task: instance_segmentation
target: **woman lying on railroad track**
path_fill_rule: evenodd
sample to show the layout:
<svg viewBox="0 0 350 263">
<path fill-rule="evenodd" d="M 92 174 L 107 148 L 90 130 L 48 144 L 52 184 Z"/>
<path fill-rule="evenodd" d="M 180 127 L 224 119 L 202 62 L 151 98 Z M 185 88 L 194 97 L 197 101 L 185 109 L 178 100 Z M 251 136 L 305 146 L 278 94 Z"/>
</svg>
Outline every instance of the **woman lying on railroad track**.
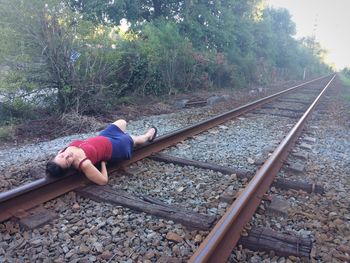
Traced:
<svg viewBox="0 0 350 263">
<path fill-rule="evenodd" d="M 50 161 L 46 164 L 46 172 L 48 175 L 57 176 L 63 175 L 65 170 L 71 167 L 77 169 L 85 174 L 87 178 L 99 185 L 105 185 L 108 181 L 108 175 L 106 167 L 106 161 L 114 161 L 127 160 L 131 158 L 133 147 L 148 142 L 152 142 L 155 138 L 157 134 L 157 130 L 155 127 L 151 127 L 145 134 L 138 136 L 133 136 L 125 133 L 127 124 L 125 120 L 120 119 L 109 125 L 95 137 L 89 138 L 85 140 L 75 140 L 67 147 L 59 151 L 57 155 Z M 101 172 L 94 165 L 101 162 Z"/>
</svg>

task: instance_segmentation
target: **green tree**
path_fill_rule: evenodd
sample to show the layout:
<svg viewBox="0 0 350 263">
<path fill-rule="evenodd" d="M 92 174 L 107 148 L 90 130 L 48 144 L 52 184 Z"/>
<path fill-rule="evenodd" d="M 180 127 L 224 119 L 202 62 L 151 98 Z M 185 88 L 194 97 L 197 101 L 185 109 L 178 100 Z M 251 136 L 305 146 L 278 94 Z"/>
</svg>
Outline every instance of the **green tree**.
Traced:
<svg viewBox="0 0 350 263">
<path fill-rule="evenodd" d="M 1 17 L 2 29 L 6 34 L 6 40 L 1 43 L 3 47 L 1 55 L 3 65 L 7 65 L 10 69 L 2 84 L 8 91 L 8 98 L 13 100 L 21 92 L 34 92 L 41 95 L 46 94 L 47 96 L 36 96 L 43 97 L 48 105 L 57 105 L 59 112 L 73 111 L 80 112 L 86 112 L 99 111 L 105 107 L 120 94 L 122 88 L 115 81 L 115 73 L 118 69 L 118 54 L 111 48 L 113 41 L 108 35 L 111 29 L 103 26 L 96 26 L 80 19 L 78 14 L 73 13 L 60 1 L 43 2 L 39 1 L 3 0 L 1 4 Z"/>
<path fill-rule="evenodd" d="M 119 24 L 121 19 L 127 19 L 134 27 L 141 23 L 148 22 L 161 17 L 174 17 L 179 14 L 183 1 L 169 0 L 165 1 L 157 0 L 118 0 L 114 1 L 106 0 L 68 0 L 68 2 L 73 9 L 83 14 L 86 18 L 99 23 L 110 23 Z"/>
<path fill-rule="evenodd" d="M 165 1 L 153 0 L 134 0 L 128 1 L 122 0 L 116 1 L 102 0 L 104 1 L 90 0 L 70 0 L 69 3 L 72 8 L 77 11 L 83 13 L 85 17 L 94 21 L 107 23 L 118 24 L 123 18 L 131 23 L 132 28 L 143 26 L 144 23 L 161 19 L 175 22 L 179 25 L 180 31 L 184 36 L 189 38 L 195 47 L 208 48 L 217 50 L 221 52 L 226 49 L 230 49 L 235 40 L 241 49 L 247 49 L 246 44 L 248 40 L 244 38 L 246 34 L 240 34 L 240 31 L 245 29 L 256 6 L 262 0 L 251 0 L 247 1 L 239 0 L 222 0 L 216 1 L 194 0 L 184 0 L 180 1 L 170 0 Z"/>
<path fill-rule="evenodd" d="M 308 39 L 298 41 L 294 38 L 295 26 L 288 12 L 283 9 L 261 8 L 263 0 L 220 0 L 216 1 L 194 0 L 151 0 L 100 0 L 50 0 L 44 1 L 0 0 L 0 32 L 4 37 L 0 39 L 0 63 L 6 76 L 1 78 L 0 86 L 12 92 L 13 103 L 19 91 L 36 92 L 36 98 L 42 96 L 61 112 L 74 111 L 82 113 L 99 112 L 110 105 L 114 104 L 119 97 L 138 94 L 171 94 L 181 91 L 187 91 L 200 87 L 234 87 L 254 83 L 264 84 L 279 78 L 288 78 L 301 77 L 305 67 L 311 74 L 320 74 L 330 69 L 321 61 L 324 51 L 315 41 Z M 131 25 L 125 34 L 117 26 L 123 18 Z"/>
</svg>

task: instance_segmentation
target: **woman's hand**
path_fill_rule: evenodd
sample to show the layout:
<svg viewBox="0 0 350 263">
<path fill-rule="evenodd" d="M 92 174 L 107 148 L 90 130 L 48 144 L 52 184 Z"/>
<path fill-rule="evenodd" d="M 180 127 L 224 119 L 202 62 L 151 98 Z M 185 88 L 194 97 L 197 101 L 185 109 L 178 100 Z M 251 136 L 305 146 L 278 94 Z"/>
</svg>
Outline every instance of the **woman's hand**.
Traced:
<svg viewBox="0 0 350 263">
<path fill-rule="evenodd" d="M 101 162 L 101 172 L 92 164 L 90 160 L 88 160 L 82 164 L 81 169 L 88 179 L 89 179 L 99 185 L 106 185 L 108 182 L 108 175 L 106 166 L 106 162 L 104 161 Z"/>
</svg>

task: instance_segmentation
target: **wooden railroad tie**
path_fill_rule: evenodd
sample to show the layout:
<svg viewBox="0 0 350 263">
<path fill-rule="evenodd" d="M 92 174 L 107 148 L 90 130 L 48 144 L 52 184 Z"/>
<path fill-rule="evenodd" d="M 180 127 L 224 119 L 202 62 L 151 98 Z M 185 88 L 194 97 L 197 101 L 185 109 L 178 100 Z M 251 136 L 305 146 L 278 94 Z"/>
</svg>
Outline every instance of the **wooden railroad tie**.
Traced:
<svg viewBox="0 0 350 263">
<path fill-rule="evenodd" d="M 216 217 L 197 213 L 176 205 L 170 205 L 151 197 L 142 195 L 138 197 L 125 191 L 118 189 L 114 189 L 109 185 L 104 186 L 91 185 L 74 190 L 80 195 L 99 202 L 105 202 L 129 208 L 136 211 L 143 212 L 162 218 L 168 219 L 181 224 L 191 229 L 209 230 L 216 219 Z"/>
<path fill-rule="evenodd" d="M 252 111 L 249 113 L 258 114 L 267 115 L 271 115 L 280 117 L 284 117 L 288 118 L 297 119 L 299 118 L 299 116 L 288 114 L 277 113 L 262 111 L 264 110 L 261 110 L 257 109 Z"/>
<path fill-rule="evenodd" d="M 309 105 L 312 103 L 305 101 L 293 99 L 285 99 L 279 98 L 281 99 L 277 99 L 276 101 L 285 102 L 297 103 L 305 105 Z"/>
<path fill-rule="evenodd" d="M 260 108 L 265 109 L 273 109 L 285 111 L 289 111 L 299 113 L 303 113 L 306 111 L 304 110 L 296 109 L 282 108 L 284 107 L 272 106 L 265 105 Z"/>
<path fill-rule="evenodd" d="M 38 206 L 26 211 L 22 210 L 18 211 L 14 216 L 14 218 L 19 224 L 22 229 L 27 230 L 31 230 L 42 226 L 49 223 L 52 220 L 58 217 L 58 215 L 53 211 L 47 209 L 42 206 Z"/>
<path fill-rule="evenodd" d="M 210 163 L 186 159 L 173 156 L 165 154 L 155 154 L 148 158 L 153 160 L 168 163 L 172 163 L 184 166 L 191 166 L 204 169 L 207 169 L 223 173 L 224 174 L 236 174 L 238 178 L 242 179 L 247 178 L 249 179 L 253 177 L 248 171 L 240 170 L 218 165 Z M 279 188 L 287 190 L 291 189 L 298 190 L 302 190 L 309 193 L 315 193 L 324 194 L 325 190 L 324 190 L 323 186 L 318 185 L 299 181 L 288 180 L 280 178 L 277 178 L 271 185 Z"/>
<path fill-rule="evenodd" d="M 238 244 L 253 251 L 262 251 L 267 252 L 274 251 L 276 255 L 285 257 L 292 256 L 307 258 L 310 258 L 312 247 L 312 239 L 308 237 L 302 237 L 300 236 L 281 233 L 268 228 L 261 228 L 257 227 L 250 230 L 248 236 L 242 236 L 238 242 Z"/>
<path fill-rule="evenodd" d="M 153 198 L 144 196 L 136 197 L 122 190 L 114 189 L 110 186 L 103 186 L 92 185 L 75 190 L 79 195 L 101 202 L 101 201 L 123 206 L 140 212 L 144 212 L 158 217 L 165 218 L 184 225 L 188 227 L 203 230 L 209 230 L 216 218 L 215 217 L 196 213 L 182 208 L 178 206 L 169 205 Z M 276 255 L 286 256 L 309 257 L 312 249 L 312 242 L 310 238 L 304 238 L 281 233 L 265 228 L 252 228 L 247 236 L 241 236 L 238 244 L 254 251 L 263 251 L 270 252 L 272 249 Z"/>
</svg>

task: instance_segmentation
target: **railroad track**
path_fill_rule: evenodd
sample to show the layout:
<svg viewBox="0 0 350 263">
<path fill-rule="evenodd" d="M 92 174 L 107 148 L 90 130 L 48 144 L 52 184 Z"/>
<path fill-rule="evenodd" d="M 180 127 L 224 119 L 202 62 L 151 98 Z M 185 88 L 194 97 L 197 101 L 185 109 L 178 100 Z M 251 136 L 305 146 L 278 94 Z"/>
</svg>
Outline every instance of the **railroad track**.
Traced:
<svg viewBox="0 0 350 263">
<path fill-rule="evenodd" d="M 81 195 L 97 200 L 102 200 L 122 204 L 136 210 L 143 211 L 162 217 L 179 222 L 189 227 L 207 231 L 218 215 L 226 213 L 189 260 L 195 262 L 223 262 L 229 257 L 232 250 L 241 235 L 243 228 L 251 218 L 276 174 L 283 164 L 281 160 L 286 158 L 288 152 L 300 133 L 307 118 L 305 114 L 294 127 L 268 159 L 254 176 L 254 171 L 243 171 L 238 167 L 231 168 L 224 165 L 218 166 L 206 164 L 202 162 L 191 162 L 190 166 L 217 171 L 214 175 L 227 183 L 216 186 L 222 191 L 229 189 L 239 192 L 234 203 L 226 211 L 226 206 L 220 207 L 219 211 L 212 211 L 191 204 L 185 207 L 186 211 L 180 214 L 181 208 L 168 206 L 156 199 L 149 196 L 138 197 L 131 201 L 132 196 L 126 192 L 120 191 L 116 194 L 118 179 L 126 184 L 130 181 L 127 176 L 111 179 L 112 187 L 95 188 L 96 186 L 85 186 L 88 182 L 80 175 L 72 172 L 60 180 L 49 178 L 37 180 L 28 185 L 0 194 L 0 220 L 4 221 L 13 216 L 20 217 L 24 210 L 29 209 L 75 189 Z M 220 130 L 231 130 L 226 126 L 236 126 L 231 120 L 241 115 L 252 111 L 251 115 L 267 115 L 289 119 L 294 119 L 301 114 L 300 107 L 290 109 L 287 103 L 299 104 L 310 113 L 318 102 L 316 101 L 308 108 L 306 100 L 301 100 L 300 95 L 284 99 L 280 98 L 297 90 L 306 89 L 306 85 L 312 85 L 315 90 L 329 86 L 334 76 L 319 79 L 305 83 L 239 108 L 211 119 L 160 137 L 154 142 L 143 147 L 136 149 L 133 159 L 122 163 L 117 166 L 109 168 L 109 174 L 118 174 L 121 168 L 132 167 L 126 172 L 142 176 L 154 166 L 154 161 L 148 161 L 146 171 L 138 161 L 153 155 L 151 159 L 164 162 L 168 162 L 186 165 L 186 160 L 181 159 L 173 160 L 168 156 L 153 154 L 167 148 L 174 145 L 185 153 L 186 147 L 195 148 L 189 144 L 198 144 L 195 139 L 203 140 L 201 133 L 209 129 L 209 135 L 217 136 Z M 321 187 L 316 185 L 291 182 L 287 180 L 280 180 L 274 183 L 278 187 L 286 187 L 311 191 L 324 191 Z M 176 185 L 176 192 L 180 194 L 185 190 L 185 186 Z M 175 243 L 178 236 L 174 233 L 168 238 Z M 201 184 L 198 178 L 192 180 L 200 190 Z M 164 199 L 178 204 L 174 197 Z M 308 92 L 307 96 L 316 98 L 317 94 Z M 173 173 L 173 166 L 166 166 L 164 170 L 169 170 Z M 197 203 L 205 204 L 207 196 Z M 252 200 L 253 204 L 247 206 L 243 206 Z M 210 177 L 203 184 L 210 184 Z M 197 211 L 202 213 L 192 213 L 191 208 Z M 115 200 L 122 196 L 125 200 Z M 255 110 L 261 106 L 263 110 Z M 213 216 L 203 216 L 211 213 Z M 176 219 L 173 214 L 179 214 Z M 280 101 L 271 103 L 276 99 Z M 242 192 L 237 190 L 245 188 Z M 158 210 L 154 212 L 156 205 Z M 236 179 L 236 183 L 231 182 Z"/>
</svg>

